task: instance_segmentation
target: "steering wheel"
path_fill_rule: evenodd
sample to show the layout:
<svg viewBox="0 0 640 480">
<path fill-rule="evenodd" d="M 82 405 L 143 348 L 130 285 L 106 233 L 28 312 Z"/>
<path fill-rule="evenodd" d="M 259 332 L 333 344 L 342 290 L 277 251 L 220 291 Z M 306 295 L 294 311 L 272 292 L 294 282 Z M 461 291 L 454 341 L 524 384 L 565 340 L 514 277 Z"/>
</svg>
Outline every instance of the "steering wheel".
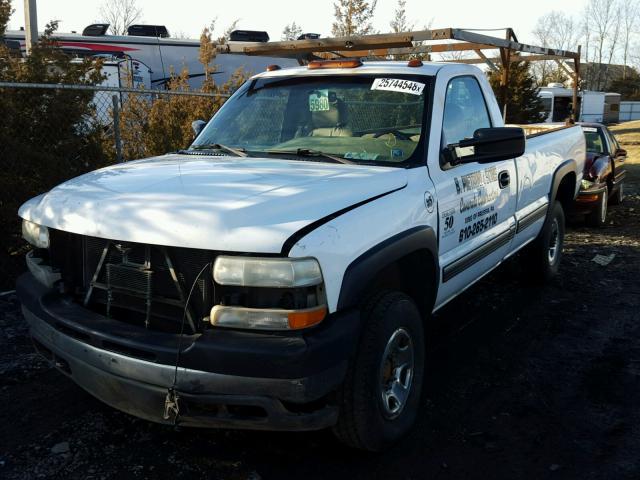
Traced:
<svg viewBox="0 0 640 480">
<path fill-rule="evenodd" d="M 411 136 L 396 129 L 386 129 L 376 132 L 373 136 L 373 138 L 378 138 L 383 135 L 389 133 L 390 133 L 400 140 L 410 140 Z"/>
</svg>

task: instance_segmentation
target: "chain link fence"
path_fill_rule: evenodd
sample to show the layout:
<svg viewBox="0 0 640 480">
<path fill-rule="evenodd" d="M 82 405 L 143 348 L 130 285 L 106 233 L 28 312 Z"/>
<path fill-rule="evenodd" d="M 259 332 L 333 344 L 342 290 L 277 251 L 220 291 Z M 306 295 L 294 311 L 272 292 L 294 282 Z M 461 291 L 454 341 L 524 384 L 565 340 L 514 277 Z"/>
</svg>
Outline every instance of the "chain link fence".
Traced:
<svg viewBox="0 0 640 480">
<path fill-rule="evenodd" d="M 82 92 L 87 95 L 91 96 L 89 113 L 84 115 L 82 120 L 75 126 L 79 134 L 86 133 L 87 139 L 99 136 L 101 140 L 102 153 L 118 162 L 133 159 L 126 157 L 124 153 L 123 138 L 130 137 L 123 129 L 136 128 L 151 134 L 148 124 L 135 124 L 134 118 L 124 119 L 123 114 L 131 104 L 135 105 L 136 113 L 142 123 L 149 118 L 146 114 L 152 111 L 154 104 L 160 100 L 169 101 L 173 98 L 185 99 L 187 110 L 189 101 L 210 101 L 219 107 L 231 94 L 193 91 L 156 90 L 101 86 L 59 84 L 0 82 L 0 95 L 19 94 L 23 111 L 27 112 L 26 118 L 43 112 L 47 107 L 46 98 L 58 95 L 69 95 L 69 101 L 75 101 L 73 93 Z M 54 148 L 61 140 L 56 124 L 51 124 L 50 128 L 40 129 L 37 140 L 38 145 L 44 150 Z M 77 158 L 81 160 L 86 151 L 82 148 L 77 151 Z M 186 119 L 182 128 L 189 128 L 191 122 Z M 87 150 L 92 142 L 87 142 Z M 12 121 L 21 121 L 18 117 Z"/>
</svg>

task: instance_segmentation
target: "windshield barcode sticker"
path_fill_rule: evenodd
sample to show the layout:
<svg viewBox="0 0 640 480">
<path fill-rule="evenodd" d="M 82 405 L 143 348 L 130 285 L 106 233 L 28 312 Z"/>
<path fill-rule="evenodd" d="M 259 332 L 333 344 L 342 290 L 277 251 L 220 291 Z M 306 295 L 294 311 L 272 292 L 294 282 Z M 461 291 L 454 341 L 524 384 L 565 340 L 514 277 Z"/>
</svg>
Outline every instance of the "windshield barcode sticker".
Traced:
<svg viewBox="0 0 640 480">
<path fill-rule="evenodd" d="M 409 80 L 386 78 L 376 78 L 372 84 L 371 90 L 379 90 L 392 91 L 417 95 L 421 95 L 426 84 Z"/>
</svg>

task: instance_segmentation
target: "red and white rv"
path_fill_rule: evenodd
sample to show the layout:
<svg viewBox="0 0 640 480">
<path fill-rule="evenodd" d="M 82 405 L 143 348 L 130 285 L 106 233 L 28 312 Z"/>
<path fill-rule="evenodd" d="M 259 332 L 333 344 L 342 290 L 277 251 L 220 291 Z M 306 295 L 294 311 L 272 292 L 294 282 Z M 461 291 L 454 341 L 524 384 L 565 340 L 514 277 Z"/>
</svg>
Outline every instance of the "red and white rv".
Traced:
<svg viewBox="0 0 640 480">
<path fill-rule="evenodd" d="M 199 60 L 199 40 L 168 38 L 168 32 L 165 26 L 136 25 L 130 26 L 128 35 L 120 36 L 106 34 L 109 24 L 93 24 L 84 29 L 82 34 L 72 33 L 54 33 L 53 37 L 64 50 L 76 56 L 106 56 L 111 59 L 118 58 L 127 59 L 138 64 L 140 72 L 149 73 L 151 88 L 164 88 L 172 72 L 179 72 L 184 67 L 188 68 L 191 88 L 198 89 L 204 77 L 204 69 Z M 277 63 L 282 66 L 293 66 L 299 63 L 293 58 L 278 58 L 237 54 L 218 54 L 214 61 L 216 67 L 215 76 L 217 83 L 225 83 L 238 68 L 242 68 L 248 73 L 257 73 L 264 70 L 269 65 Z M 235 37 L 246 41 L 229 40 L 230 45 L 254 44 L 269 39 L 265 32 L 235 31 Z M 10 46 L 25 51 L 25 31 L 6 31 L 5 42 Z"/>
</svg>

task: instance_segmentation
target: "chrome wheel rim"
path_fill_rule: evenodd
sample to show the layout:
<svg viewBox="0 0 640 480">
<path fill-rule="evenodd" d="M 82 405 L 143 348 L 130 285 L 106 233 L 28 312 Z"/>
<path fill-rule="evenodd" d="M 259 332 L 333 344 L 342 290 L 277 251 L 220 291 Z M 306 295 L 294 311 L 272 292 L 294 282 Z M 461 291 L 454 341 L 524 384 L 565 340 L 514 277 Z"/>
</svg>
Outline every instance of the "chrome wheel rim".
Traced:
<svg viewBox="0 0 640 480">
<path fill-rule="evenodd" d="M 398 328 L 390 337 L 385 348 L 380 368 L 379 379 L 379 385 L 384 417 L 394 419 L 402 413 L 410 395 L 414 370 L 414 349 L 411 337 L 405 328 Z"/>
<path fill-rule="evenodd" d="M 550 239 L 548 251 L 548 258 L 549 264 L 553 264 L 557 257 L 559 249 L 559 225 L 558 220 L 554 218 L 551 227 Z"/>
</svg>

